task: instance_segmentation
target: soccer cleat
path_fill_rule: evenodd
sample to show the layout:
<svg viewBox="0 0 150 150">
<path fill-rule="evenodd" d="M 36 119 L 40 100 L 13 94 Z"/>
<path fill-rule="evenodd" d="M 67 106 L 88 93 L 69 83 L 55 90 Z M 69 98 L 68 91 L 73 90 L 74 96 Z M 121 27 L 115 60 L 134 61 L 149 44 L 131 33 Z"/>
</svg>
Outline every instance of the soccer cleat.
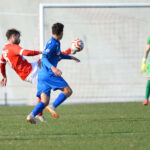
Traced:
<svg viewBox="0 0 150 150">
<path fill-rule="evenodd" d="M 145 100 L 143 103 L 144 106 L 147 106 L 149 102 L 148 100 Z"/>
<path fill-rule="evenodd" d="M 46 111 L 51 113 L 53 117 L 58 118 L 59 118 L 59 116 L 56 111 L 56 110 L 53 106 L 49 105 L 51 106 L 47 106 L 45 109 Z"/>
<path fill-rule="evenodd" d="M 44 116 L 42 115 L 37 115 L 35 118 L 40 121 L 46 123 L 47 122 Z"/>
<path fill-rule="evenodd" d="M 32 124 L 36 124 L 37 122 L 35 118 L 32 114 L 31 112 L 27 117 L 27 122 Z"/>
</svg>

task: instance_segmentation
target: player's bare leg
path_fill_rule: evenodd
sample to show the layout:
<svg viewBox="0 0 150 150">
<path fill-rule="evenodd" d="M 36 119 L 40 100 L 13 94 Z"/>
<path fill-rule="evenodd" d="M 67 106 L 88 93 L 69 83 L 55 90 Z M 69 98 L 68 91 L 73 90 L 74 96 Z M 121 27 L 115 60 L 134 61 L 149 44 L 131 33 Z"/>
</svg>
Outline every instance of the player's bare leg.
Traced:
<svg viewBox="0 0 150 150">
<path fill-rule="evenodd" d="M 71 96 L 73 92 L 71 88 L 69 87 L 71 86 L 68 86 L 60 90 L 66 95 L 67 98 Z"/>
<path fill-rule="evenodd" d="M 72 92 L 72 89 L 68 86 L 62 89 L 59 89 L 63 92 L 61 93 L 60 94 L 53 103 L 52 105 L 46 107 L 46 111 L 50 112 L 51 113 L 53 117 L 58 118 L 59 118 L 59 116 L 57 112 L 56 111 L 56 107 L 57 107 L 66 99 L 70 96 L 71 96 Z"/>
</svg>

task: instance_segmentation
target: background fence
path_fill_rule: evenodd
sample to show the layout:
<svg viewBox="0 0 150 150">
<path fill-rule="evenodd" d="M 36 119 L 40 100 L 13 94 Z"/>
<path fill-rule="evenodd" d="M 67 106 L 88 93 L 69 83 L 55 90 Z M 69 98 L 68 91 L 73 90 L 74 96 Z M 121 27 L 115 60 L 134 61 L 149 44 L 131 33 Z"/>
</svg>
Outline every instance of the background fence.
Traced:
<svg viewBox="0 0 150 150">
<path fill-rule="evenodd" d="M 71 41 L 76 38 L 81 38 L 85 44 L 84 50 L 75 56 L 81 58 L 81 63 L 76 63 L 72 61 L 61 61 L 58 66 L 63 72 L 63 77 L 68 81 L 74 92 L 71 98 L 69 98 L 65 103 L 78 103 L 101 102 L 136 101 L 142 101 L 144 98 L 146 80 L 145 75 L 140 72 L 141 62 L 147 39 L 150 34 L 149 28 L 150 24 L 149 18 L 150 16 L 150 8 L 129 8 L 125 8 L 44 8 L 45 18 L 44 24 L 45 28 L 45 42 L 51 37 L 51 25 L 56 22 L 61 22 L 65 24 L 64 33 L 64 37 L 61 43 L 63 51 L 70 46 Z M 4 104 L 6 99 L 8 104 L 32 104 L 36 103 L 36 87 L 22 81 L 9 66 L 7 66 L 8 82 L 8 86 L 5 88 L 0 88 L 0 104 Z M 30 49 L 39 49 L 39 17 L 38 13 L 31 13 L 27 12 L 18 15 L 13 13 L 11 14 L 14 18 L 9 20 L 3 20 L 9 24 L 7 28 L 12 28 L 14 24 L 18 19 L 20 23 L 16 28 L 22 31 L 22 37 L 23 35 L 21 46 Z M 5 31 L 1 24 L 0 40 L 1 48 L 5 41 L 4 35 Z M 52 101 L 57 96 L 58 92 L 52 94 Z M 22 18 L 26 19 L 26 24 L 21 24 Z M 32 61 L 36 58 L 32 58 L 28 61 Z M 17 15 L 17 19 L 13 16 Z"/>
</svg>

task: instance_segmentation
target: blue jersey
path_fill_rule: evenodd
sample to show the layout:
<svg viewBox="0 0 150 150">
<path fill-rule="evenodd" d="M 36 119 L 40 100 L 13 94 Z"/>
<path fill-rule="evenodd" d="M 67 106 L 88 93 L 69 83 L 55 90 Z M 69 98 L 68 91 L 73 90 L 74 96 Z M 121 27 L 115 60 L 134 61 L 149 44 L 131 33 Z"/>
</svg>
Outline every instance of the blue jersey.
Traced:
<svg viewBox="0 0 150 150">
<path fill-rule="evenodd" d="M 58 61 L 61 59 L 70 59 L 71 57 L 67 55 L 62 54 L 60 48 L 60 42 L 54 38 L 52 37 L 47 43 L 45 48 L 43 54 L 41 61 L 42 65 L 41 68 L 40 73 L 44 73 L 53 74 L 52 70 L 50 69 L 52 66 L 57 67 Z"/>
<path fill-rule="evenodd" d="M 54 38 L 52 37 L 47 43 L 45 48 L 43 54 L 41 61 L 42 65 L 38 75 L 38 81 L 37 92 L 37 96 L 40 97 L 41 93 L 45 93 L 47 96 L 51 96 L 50 95 L 51 88 L 53 90 L 61 89 L 69 85 L 68 84 L 61 76 L 56 76 L 51 69 L 52 66 L 57 67 L 58 61 L 61 59 L 71 59 L 71 57 L 67 55 L 62 54 L 60 48 L 60 42 Z"/>
</svg>

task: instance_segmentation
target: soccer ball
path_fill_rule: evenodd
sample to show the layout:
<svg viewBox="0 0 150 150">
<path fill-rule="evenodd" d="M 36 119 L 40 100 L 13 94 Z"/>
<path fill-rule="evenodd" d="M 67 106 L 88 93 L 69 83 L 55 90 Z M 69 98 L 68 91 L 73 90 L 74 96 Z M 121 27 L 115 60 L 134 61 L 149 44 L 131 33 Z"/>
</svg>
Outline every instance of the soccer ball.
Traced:
<svg viewBox="0 0 150 150">
<path fill-rule="evenodd" d="M 74 40 L 73 40 L 71 44 L 71 54 L 76 54 L 74 53 L 79 52 L 84 48 L 84 44 L 82 40 L 78 39 Z"/>
</svg>

